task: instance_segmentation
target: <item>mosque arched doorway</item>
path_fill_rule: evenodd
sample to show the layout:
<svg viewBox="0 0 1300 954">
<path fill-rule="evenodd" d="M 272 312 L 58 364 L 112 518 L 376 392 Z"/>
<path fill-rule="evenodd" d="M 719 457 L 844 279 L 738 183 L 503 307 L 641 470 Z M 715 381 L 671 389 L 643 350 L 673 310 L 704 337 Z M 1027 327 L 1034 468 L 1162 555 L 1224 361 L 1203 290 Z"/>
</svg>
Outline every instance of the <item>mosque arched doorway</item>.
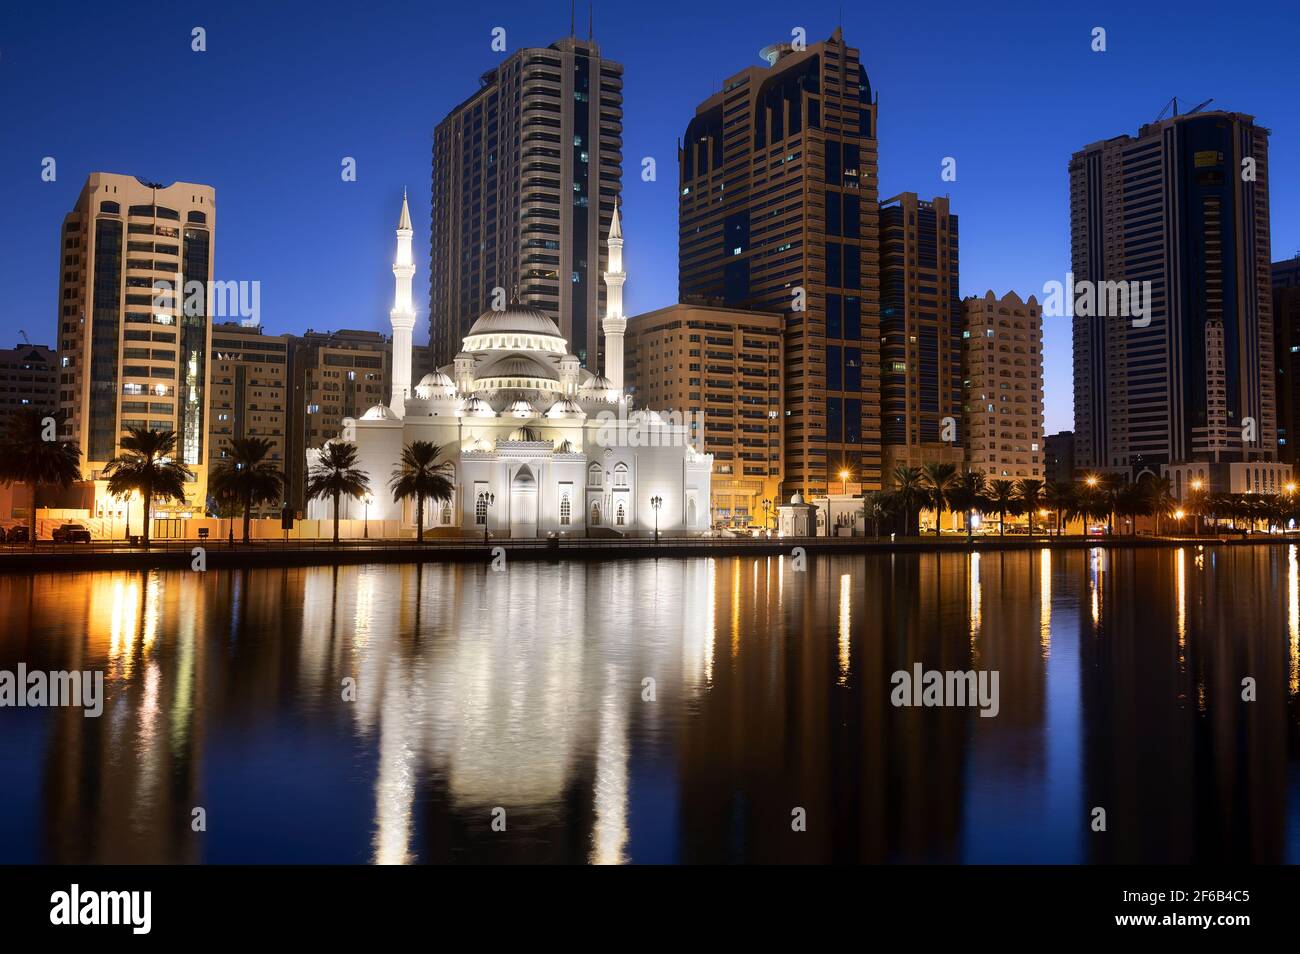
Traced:
<svg viewBox="0 0 1300 954">
<path fill-rule="evenodd" d="M 537 536 L 538 512 L 538 494 L 536 478 L 527 466 L 522 466 L 512 479 L 511 486 L 510 515 L 510 534 L 512 538 L 523 538 Z"/>
</svg>

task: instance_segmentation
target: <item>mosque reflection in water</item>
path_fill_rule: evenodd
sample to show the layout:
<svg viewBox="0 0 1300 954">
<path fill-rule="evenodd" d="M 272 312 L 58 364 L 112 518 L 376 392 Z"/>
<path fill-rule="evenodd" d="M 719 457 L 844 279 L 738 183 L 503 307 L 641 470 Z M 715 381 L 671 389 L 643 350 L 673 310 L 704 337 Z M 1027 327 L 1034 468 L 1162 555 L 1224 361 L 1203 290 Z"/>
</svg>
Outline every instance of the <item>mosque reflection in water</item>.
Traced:
<svg viewBox="0 0 1300 954">
<path fill-rule="evenodd" d="M 0 794 L 0 862 L 814 862 L 979 862 L 1294 861 L 1300 858 L 1300 568 L 1295 547 L 1186 549 L 816 557 L 799 573 L 787 557 L 509 565 L 507 569 L 442 564 L 186 573 L 99 573 L 0 577 L 0 668 L 105 669 L 106 709 L 98 720 L 74 710 L 0 710 L 0 759 L 12 770 Z M 998 717 L 958 708 L 893 708 L 890 675 L 917 662 L 938 670 L 992 669 L 1001 673 Z M 1106 808 L 1107 832 L 1090 831 L 1092 807 Z M 1255 679 L 1257 701 L 1242 702 L 1242 678 Z M 792 831 L 793 808 L 806 810 L 807 831 Z M 193 831 L 194 809 L 203 808 L 207 830 Z M 492 830 L 495 809 L 504 808 L 505 832 Z"/>
</svg>

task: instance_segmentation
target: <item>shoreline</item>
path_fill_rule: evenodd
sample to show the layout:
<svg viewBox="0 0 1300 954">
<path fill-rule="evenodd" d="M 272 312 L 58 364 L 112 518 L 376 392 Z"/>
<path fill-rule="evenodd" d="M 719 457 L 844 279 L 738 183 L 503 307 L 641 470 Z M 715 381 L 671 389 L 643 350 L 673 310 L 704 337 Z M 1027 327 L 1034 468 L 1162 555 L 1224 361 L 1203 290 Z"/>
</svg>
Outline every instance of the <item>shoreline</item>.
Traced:
<svg viewBox="0 0 1300 954">
<path fill-rule="evenodd" d="M 615 540 L 581 539 L 558 541 L 493 539 L 442 539 L 418 545 L 413 541 L 391 541 L 295 544 L 255 542 L 250 545 L 172 540 L 155 542 L 150 548 L 97 544 L 39 544 L 34 552 L 27 544 L 0 548 L 0 574 L 26 574 L 65 570 L 192 569 L 196 548 L 202 547 L 207 569 L 348 565 L 379 563 L 489 562 L 504 551 L 505 558 L 548 561 L 677 558 L 709 556 L 788 556 L 795 547 L 802 547 L 808 555 L 888 553 L 963 553 L 1055 549 L 1060 550 L 1146 548 L 1171 548 L 1200 545 L 1223 546 L 1275 546 L 1300 542 L 1300 534 L 1260 534 L 1234 535 L 1103 537 L 1025 535 L 980 537 L 968 542 L 964 536 L 912 537 L 896 540 L 855 537 L 721 539 L 676 538 Z"/>
</svg>

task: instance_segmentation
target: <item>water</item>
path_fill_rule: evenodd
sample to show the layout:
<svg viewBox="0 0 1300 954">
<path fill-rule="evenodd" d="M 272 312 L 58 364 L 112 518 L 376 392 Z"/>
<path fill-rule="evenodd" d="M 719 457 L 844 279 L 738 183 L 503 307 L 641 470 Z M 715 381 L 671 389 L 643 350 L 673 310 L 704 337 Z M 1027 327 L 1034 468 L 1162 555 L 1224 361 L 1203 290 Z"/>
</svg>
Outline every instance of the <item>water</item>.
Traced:
<svg viewBox="0 0 1300 954">
<path fill-rule="evenodd" d="M 1295 862 L 1300 855 L 1300 579 L 1295 546 L 811 558 L 804 573 L 785 557 L 549 564 L 376 566 L 191 573 L 98 573 L 0 577 L 0 669 L 104 669 L 104 716 L 87 720 L 78 709 L 0 709 L 0 862 L 815 862 Z M 890 704 L 891 674 L 917 663 L 938 670 L 997 670 L 1000 713 L 987 719 L 972 708 L 897 708 Z M 1255 679 L 1257 701 L 1241 701 L 1243 677 Z M 1090 829 L 1095 807 L 1106 809 L 1106 831 Z M 207 831 L 192 831 L 195 808 L 203 808 Z M 795 809 L 803 809 L 807 831 L 792 831 Z M 345 680 L 355 680 L 355 701 L 344 701 Z"/>
</svg>

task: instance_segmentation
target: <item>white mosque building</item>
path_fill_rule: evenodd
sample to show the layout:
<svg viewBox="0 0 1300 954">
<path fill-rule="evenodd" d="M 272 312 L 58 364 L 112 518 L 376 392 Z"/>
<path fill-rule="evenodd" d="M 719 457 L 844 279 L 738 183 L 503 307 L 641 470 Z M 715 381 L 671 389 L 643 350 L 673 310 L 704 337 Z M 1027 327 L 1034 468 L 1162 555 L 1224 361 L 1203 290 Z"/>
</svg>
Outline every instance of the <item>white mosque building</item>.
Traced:
<svg viewBox="0 0 1300 954">
<path fill-rule="evenodd" d="M 395 520 L 414 531 L 415 501 L 394 501 L 388 485 L 405 444 L 424 440 L 438 445 L 453 471 L 454 499 L 445 503 L 426 503 L 425 526 L 456 534 L 517 538 L 557 536 L 636 536 L 701 534 L 709 529 L 712 456 L 696 450 L 703 433 L 681 415 L 634 408 L 623 390 L 623 244 L 620 217 L 616 207 L 608 236 L 607 313 L 602 322 L 605 344 L 605 374 L 595 374 L 581 367 L 555 322 L 541 310 L 515 302 L 484 312 L 472 326 L 452 364 L 432 372 L 411 388 L 413 234 L 407 201 L 404 197 L 397 233 L 395 305 L 390 314 L 393 332 L 392 398 L 388 405 L 374 405 L 339 436 L 357 445 L 359 466 L 369 477 L 372 496 L 366 508 L 371 520 Z M 332 519 L 332 501 L 310 501 L 308 518 Z M 308 467 L 315 465 L 319 451 L 308 451 Z"/>
</svg>

